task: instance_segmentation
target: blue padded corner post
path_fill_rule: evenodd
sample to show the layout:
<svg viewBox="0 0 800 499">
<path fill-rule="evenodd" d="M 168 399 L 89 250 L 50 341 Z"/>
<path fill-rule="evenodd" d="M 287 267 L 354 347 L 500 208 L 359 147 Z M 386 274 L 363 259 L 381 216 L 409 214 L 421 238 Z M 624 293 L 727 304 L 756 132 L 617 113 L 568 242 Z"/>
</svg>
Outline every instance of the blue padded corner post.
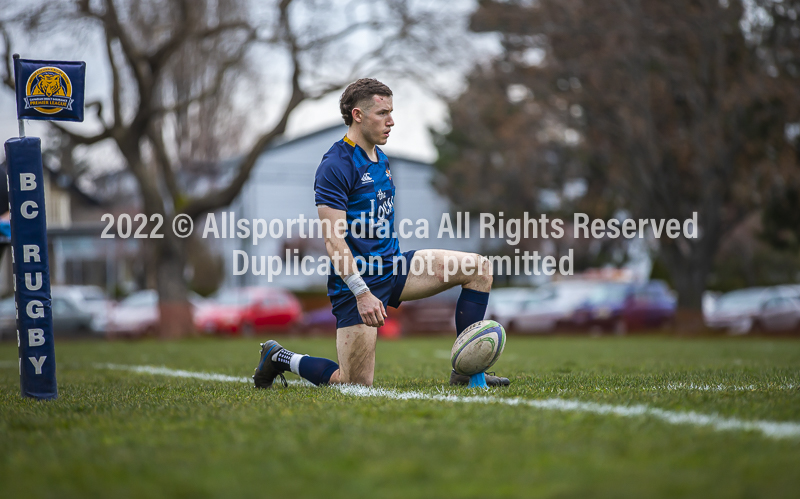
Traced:
<svg viewBox="0 0 800 499">
<path fill-rule="evenodd" d="M 485 373 L 482 372 L 477 374 L 470 376 L 470 380 L 467 388 L 478 388 L 487 389 L 489 388 L 486 382 Z"/>
<path fill-rule="evenodd" d="M 11 138 L 4 143 L 8 167 L 9 198 L 11 215 L 11 254 L 14 272 L 14 285 L 17 308 L 17 330 L 21 392 L 24 397 L 47 400 L 57 398 L 56 366 L 51 303 L 50 273 L 47 244 L 43 169 L 40 139 L 33 137 Z"/>
</svg>

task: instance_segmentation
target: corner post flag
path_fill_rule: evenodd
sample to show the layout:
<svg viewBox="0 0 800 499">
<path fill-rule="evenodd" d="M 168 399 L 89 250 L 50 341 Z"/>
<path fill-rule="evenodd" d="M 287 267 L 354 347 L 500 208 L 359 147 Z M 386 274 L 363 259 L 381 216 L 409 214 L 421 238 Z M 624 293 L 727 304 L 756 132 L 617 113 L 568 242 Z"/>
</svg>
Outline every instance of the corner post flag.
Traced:
<svg viewBox="0 0 800 499">
<path fill-rule="evenodd" d="M 4 142 L 8 169 L 9 208 L 11 219 L 11 250 L 17 319 L 17 331 L 21 392 L 23 396 L 41 399 L 53 399 L 58 397 L 51 301 L 50 279 L 46 223 L 43 169 L 40 138 L 25 136 L 23 119 L 74 121 L 83 121 L 84 111 L 85 62 L 22 60 L 15 53 L 14 65 L 17 108 L 20 136 Z"/>
</svg>

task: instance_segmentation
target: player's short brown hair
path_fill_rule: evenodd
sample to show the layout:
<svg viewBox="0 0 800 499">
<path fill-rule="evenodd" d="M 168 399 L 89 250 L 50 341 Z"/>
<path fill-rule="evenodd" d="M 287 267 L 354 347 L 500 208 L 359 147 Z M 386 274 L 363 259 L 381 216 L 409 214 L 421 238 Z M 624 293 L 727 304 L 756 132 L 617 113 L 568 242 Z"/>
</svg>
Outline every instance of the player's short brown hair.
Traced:
<svg viewBox="0 0 800 499">
<path fill-rule="evenodd" d="M 373 95 L 378 95 L 388 97 L 393 95 L 389 87 L 376 79 L 366 78 L 362 78 L 350 84 L 345 90 L 340 98 L 340 109 L 343 120 L 348 127 L 353 123 L 352 112 L 362 101 L 371 99 Z"/>
</svg>

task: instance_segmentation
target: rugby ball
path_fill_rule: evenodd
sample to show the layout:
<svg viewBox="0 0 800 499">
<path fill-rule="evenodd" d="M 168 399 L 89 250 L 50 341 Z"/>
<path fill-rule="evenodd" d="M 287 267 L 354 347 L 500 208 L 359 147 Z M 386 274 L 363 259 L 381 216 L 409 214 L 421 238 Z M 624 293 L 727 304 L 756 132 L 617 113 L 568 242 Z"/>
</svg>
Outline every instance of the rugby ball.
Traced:
<svg viewBox="0 0 800 499">
<path fill-rule="evenodd" d="M 484 372 L 494 364 L 503 352 L 506 340 L 506 334 L 503 326 L 493 320 L 484 320 L 473 324 L 468 327 L 458 336 L 451 350 L 451 364 L 456 373 L 469 376 Z"/>
</svg>

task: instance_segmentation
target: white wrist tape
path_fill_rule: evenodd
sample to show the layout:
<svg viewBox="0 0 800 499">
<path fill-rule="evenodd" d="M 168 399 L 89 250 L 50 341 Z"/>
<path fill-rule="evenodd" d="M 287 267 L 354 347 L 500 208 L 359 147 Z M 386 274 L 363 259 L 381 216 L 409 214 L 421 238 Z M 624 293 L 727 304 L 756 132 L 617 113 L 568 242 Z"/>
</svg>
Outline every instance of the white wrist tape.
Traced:
<svg viewBox="0 0 800 499">
<path fill-rule="evenodd" d="M 344 282 L 355 296 L 358 296 L 369 291 L 368 287 L 363 279 L 360 274 L 354 273 L 344 279 Z"/>
</svg>

